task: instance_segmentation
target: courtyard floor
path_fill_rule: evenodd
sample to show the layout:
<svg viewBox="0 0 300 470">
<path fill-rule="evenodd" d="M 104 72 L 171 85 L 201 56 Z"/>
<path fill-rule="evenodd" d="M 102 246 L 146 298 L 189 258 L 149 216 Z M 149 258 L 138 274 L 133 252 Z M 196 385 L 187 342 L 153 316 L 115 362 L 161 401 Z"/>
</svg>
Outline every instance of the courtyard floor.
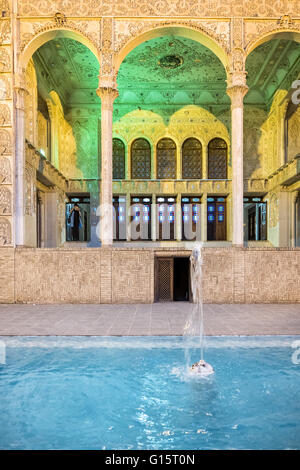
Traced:
<svg viewBox="0 0 300 470">
<path fill-rule="evenodd" d="M 0 305 L 0 336 L 11 335 L 25 336 L 64 335 L 78 336 L 82 335 L 97 336 L 164 335 L 182 335 L 184 324 L 194 304 L 186 302 L 163 303 L 130 305 L 35 305 L 5 304 Z M 205 334 L 210 335 L 300 335 L 300 304 L 232 304 L 205 304 L 204 309 Z"/>
</svg>

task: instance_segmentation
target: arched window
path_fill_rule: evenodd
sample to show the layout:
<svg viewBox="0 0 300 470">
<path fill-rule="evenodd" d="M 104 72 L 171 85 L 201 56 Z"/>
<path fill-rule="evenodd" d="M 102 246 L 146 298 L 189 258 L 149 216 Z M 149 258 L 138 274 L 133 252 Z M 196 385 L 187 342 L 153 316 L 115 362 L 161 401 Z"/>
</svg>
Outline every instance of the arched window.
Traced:
<svg viewBox="0 0 300 470">
<path fill-rule="evenodd" d="M 138 138 L 132 143 L 131 150 L 131 179 L 151 179 L 151 149 L 150 145 L 148 141 L 142 138 Z"/>
<path fill-rule="evenodd" d="M 227 143 L 223 139 L 219 138 L 215 138 L 209 142 L 208 149 L 208 179 L 227 179 L 227 154 L 228 152 L 227 147 Z"/>
<path fill-rule="evenodd" d="M 176 179 L 176 145 L 172 139 L 168 138 L 163 138 L 158 142 L 157 147 L 157 179 Z"/>
<path fill-rule="evenodd" d="M 125 179 L 125 146 L 123 142 L 119 139 L 115 138 L 113 140 L 113 179 Z"/>
<path fill-rule="evenodd" d="M 183 143 L 182 150 L 182 179 L 202 179 L 202 146 L 200 141 L 194 138 L 189 138 Z"/>
</svg>

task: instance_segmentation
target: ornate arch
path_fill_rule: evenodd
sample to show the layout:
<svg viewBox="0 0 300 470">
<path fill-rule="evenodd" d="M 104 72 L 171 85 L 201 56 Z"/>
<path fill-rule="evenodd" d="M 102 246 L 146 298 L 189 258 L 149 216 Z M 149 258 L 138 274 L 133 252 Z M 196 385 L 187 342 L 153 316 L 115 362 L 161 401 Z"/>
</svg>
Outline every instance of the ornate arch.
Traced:
<svg viewBox="0 0 300 470">
<path fill-rule="evenodd" d="M 35 51 L 44 44 L 49 41 L 59 37 L 67 37 L 75 40 L 86 46 L 95 56 L 100 64 L 100 50 L 97 43 L 78 25 L 76 23 L 61 19 L 58 20 L 56 15 L 54 21 L 42 24 L 33 25 L 34 31 L 33 33 L 28 33 L 23 35 L 21 41 L 21 52 L 19 62 L 20 68 L 24 70 Z"/>
<path fill-rule="evenodd" d="M 263 23 L 258 31 L 258 35 L 250 39 L 245 48 L 246 53 L 246 57 L 259 46 L 264 43 L 273 39 L 279 38 L 293 40 L 300 43 L 300 24 L 296 24 L 291 21 L 288 26 L 288 23 L 284 24 L 285 23 L 280 22 L 274 25 L 274 23 L 265 25 Z"/>
<path fill-rule="evenodd" d="M 193 24 L 193 22 L 186 22 L 176 21 L 155 22 L 151 23 L 144 21 L 131 23 L 128 27 L 127 34 L 120 35 L 115 41 L 114 47 L 115 59 L 115 73 L 117 74 L 120 66 L 125 57 L 136 47 L 142 43 L 153 38 L 169 34 L 174 34 L 188 38 L 199 42 L 210 49 L 220 60 L 226 71 L 229 69 L 230 33 L 218 33 L 216 29 L 218 22 L 207 22 L 207 25 Z"/>
</svg>

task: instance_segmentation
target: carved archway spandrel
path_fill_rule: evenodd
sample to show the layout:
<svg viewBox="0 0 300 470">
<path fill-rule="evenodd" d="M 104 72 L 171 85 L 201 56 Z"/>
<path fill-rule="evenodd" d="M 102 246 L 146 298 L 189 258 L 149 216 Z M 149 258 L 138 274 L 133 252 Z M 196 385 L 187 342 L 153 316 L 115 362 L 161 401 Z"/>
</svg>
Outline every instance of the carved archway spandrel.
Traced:
<svg viewBox="0 0 300 470">
<path fill-rule="evenodd" d="M 70 32 L 79 35 L 82 39 L 87 41 L 82 41 L 87 47 L 91 46 L 92 52 L 94 52 L 99 60 L 100 54 L 100 25 L 98 20 L 88 19 L 75 19 L 69 20 L 64 14 L 57 12 L 52 19 L 53 20 L 40 19 L 36 21 L 21 21 L 20 26 L 21 29 L 20 34 L 20 52 L 23 53 L 31 42 L 33 40 L 43 33 L 54 31 L 60 32 Z"/>
<path fill-rule="evenodd" d="M 187 21 L 178 20 L 174 19 L 170 20 L 160 19 L 137 21 L 130 19 L 120 19 L 114 22 L 114 52 L 118 54 L 130 43 L 142 35 L 153 32 L 156 30 L 168 28 L 185 28 L 190 31 L 194 31 L 200 33 L 214 41 L 225 54 L 228 54 L 231 48 L 231 31 L 230 20 L 197 20 L 191 19 Z"/>
<path fill-rule="evenodd" d="M 293 19 L 291 15 L 283 15 L 282 17 L 276 20 L 266 19 L 258 21 L 254 19 L 249 19 L 245 20 L 244 32 L 245 42 L 244 47 L 247 53 L 247 55 L 254 49 L 259 45 L 263 43 L 265 38 L 272 37 L 272 34 L 285 33 L 300 33 L 300 19 Z"/>
</svg>

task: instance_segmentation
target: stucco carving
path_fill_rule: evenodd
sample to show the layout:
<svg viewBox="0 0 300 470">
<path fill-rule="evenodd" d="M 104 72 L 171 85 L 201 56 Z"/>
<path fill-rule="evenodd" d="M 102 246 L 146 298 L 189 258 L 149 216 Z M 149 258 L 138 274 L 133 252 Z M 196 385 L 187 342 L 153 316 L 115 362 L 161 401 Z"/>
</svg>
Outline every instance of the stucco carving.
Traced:
<svg viewBox="0 0 300 470">
<path fill-rule="evenodd" d="M 5 104 L 0 104 L 0 126 L 7 126 L 11 125 L 11 115 L 9 106 Z"/>
<path fill-rule="evenodd" d="M 127 17 L 134 16 L 177 16 L 181 17 L 190 16 L 214 17 L 218 16 L 223 17 L 238 16 L 275 17 L 279 15 L 286 15 L 288 9 L 296 14 L 299 8 L 297 0 L 290 0 L 287 7 L 287 2 L 283 2 L 268 0 L 261 0 L 258 2 L 251 0 L 246 0 L 242 2 L 238 0 L 154 0 L 150 2 L 145 0 L 133 0 L 126 2 L 122 0 L 82 0 L 72 1 L 58 0 L 54 2 L 50 0 L 19 0 L 19 11 L 21 15 L 28 16 L 47 16 L 52 15 L 59 11 L 63 13 L 67 16 L 123 16 Z"/>
<path fill-rule="evenodd" d="M 0 79 L 0 100 L 4 100 L 11 99 L 11 82 L 9 78 L 4 76 L 1 76 Z"/>
<path fill-rule="evenodd" d="M 10 161 L 9 159 L 4 157 L 0 157 L 0 184 L 11 184 L 11 166 Z"/>
<path fill-rule="evenodd" d="M 25 97 L 25 109 L 26 123 L 25 136 L 27 140 L 33 144 L 35 144 L 35 140 L 37 123 L 36 108 L 37 110 L 37 82 L 35 70 L 34 65 L 32 60 L 30 60 L 27 67 L 25 77 L 26 75 L 26 87 L 27 93 Z"/>
<path fill-rule="evenodd" d="M 279 20 L 275 21 L 269 20 L 261 21 L 249 20 L 245 21 L 245 48 L 250 51 L 257 42 L 262 38 L 267 35 L 273 33 L 285 32 L 289 31 L 293 32 L 298 31 L 300 32 L 300 24 L 299 20 L 294 20 L 288 15 L 283 15 Z"/>
<path fill-rule="evenodd" d="M 0 218 L 0 246 L 10 245 L 12 243 L 11 232 L 11 225 L 9 220 L 5 218 L 1 217 Z"/>
<path fill-rule="evenodd" d="M 11 215 L 12 207 L 11 193 L 9 189 L 7 187 L 3 186 L 1 186 L 0 189 L 0 215 Z"/>
<path fill-rule="evenodd" d="M 0 3 L 0 11 L 3 12 L 3 17 L 9 17 L 10 15 L 10 7 L 9 0 L 1 0 Z"/>
<path fill-rule="evenodd" d="M 21 22 L 21 39 L 20 48 L 22 52 L 31 40 L 36 36 L 44 32 L 55 30 L 61 30 L 72 31 L 79 34 L 90 41 L 94 45 L 95 49 L 99 51 L 100 41 L 100 28 L 99 21 L 89 21 L 79 20 L 73 21 L 67 20 L 59 25 L 55 16 L 52 21 L 39 21 Z"/>
<path fill-rule="evenodd" d="M 36 186 L 35 188 L 36 173 L 35 169 L 30 165 L 26 163 L 25 172 L 25 201 L 24 208 L 25 214 L 31 216 L 36 212 L 35 207 L 36 209 L 36 200 L 35 196 Z"/>
<path fill-rule="evenodd" d="M 160 115 L 147 110 L 137 110 L 129 113 L 113 125 L 114 137 L 120 137 L 129 145 L 136 137 L 146 137 L 154 147 L 158 140 L 163 137 L 169 137 L 175 140 L 176 144 L 181 147 L 182 143 L 189 137 L 197 137 L 201 142 L 204 148 L 212 138 L 217 137 L 224 138 L 229 144 L 229 135 L 225 125 L 206 110 L 197 106 L 190 105 L 183 108 L 172 115 L 167 126 Z"/>
<path fill-rule="evenodd" d="M 11 25 L 10 20 L 5 20 L 7 21 L 1 21 L 0 24 L 0 44 L 7 44 L 10 42 L 11 36 Z"/>
<path fill-rule="evenodd" d="M 114 62 L 113 57 L 113 51 L 114 47 L 113 40 L 114 42 L 113 34 L 113 30 L 114 18 L 103 18 L 101 21 L 101 63 L 100 65 L 102 82 L 107 79 L 110 80 L 115 76 L 115 73 L 113 63 Z"/>
<path fill-rule="evenodd" d="M 300 153 L 300 108 L 298 107 L 295 113 L 290 117 L 288 125 L 288 138 L 287 159 L 290 160 L 294 158 L 294 157 Z"/>
<path fill-rule="evenodd" d="M 125 21 L 123 20 L 115 21 L 114 42 L 114 48 L 116 52 L 120 51 L 124 47 L 126 43 L 139 35 L 156 28 L 171 27 L 181 27 L 192 28 L 209 36 L 222 46 L 227 52 L 230 48 L 230 22 L 217 20 L 213 21 L 203 21 L 191 19 L 188 21 L 164 20 L 148 21 L 150 20 L 138 21 Z"/>
<path fill-rule="evenodd" d="M 279 213 L 279 198 L 277 193 L 271 193 L 269 199 L 269 224 L 270 228 L 272 228 L 276 227 L 278 223 Z"/>
<path fill-rule="evenodd" d="M 0 155 L 11 154 L 12 149 L 11 148 L 11 135 L 9 131 L 5 129 L 0 129 Z"/>
<path fill-rule="evenodd" d="M 11 59 L 9 53 L 9 51 L 10 50 L 3 47 L 1 48 L 0 49 L 0 73 L 3 72 L 9 72 L 11 69 Z"/>
</svg>

